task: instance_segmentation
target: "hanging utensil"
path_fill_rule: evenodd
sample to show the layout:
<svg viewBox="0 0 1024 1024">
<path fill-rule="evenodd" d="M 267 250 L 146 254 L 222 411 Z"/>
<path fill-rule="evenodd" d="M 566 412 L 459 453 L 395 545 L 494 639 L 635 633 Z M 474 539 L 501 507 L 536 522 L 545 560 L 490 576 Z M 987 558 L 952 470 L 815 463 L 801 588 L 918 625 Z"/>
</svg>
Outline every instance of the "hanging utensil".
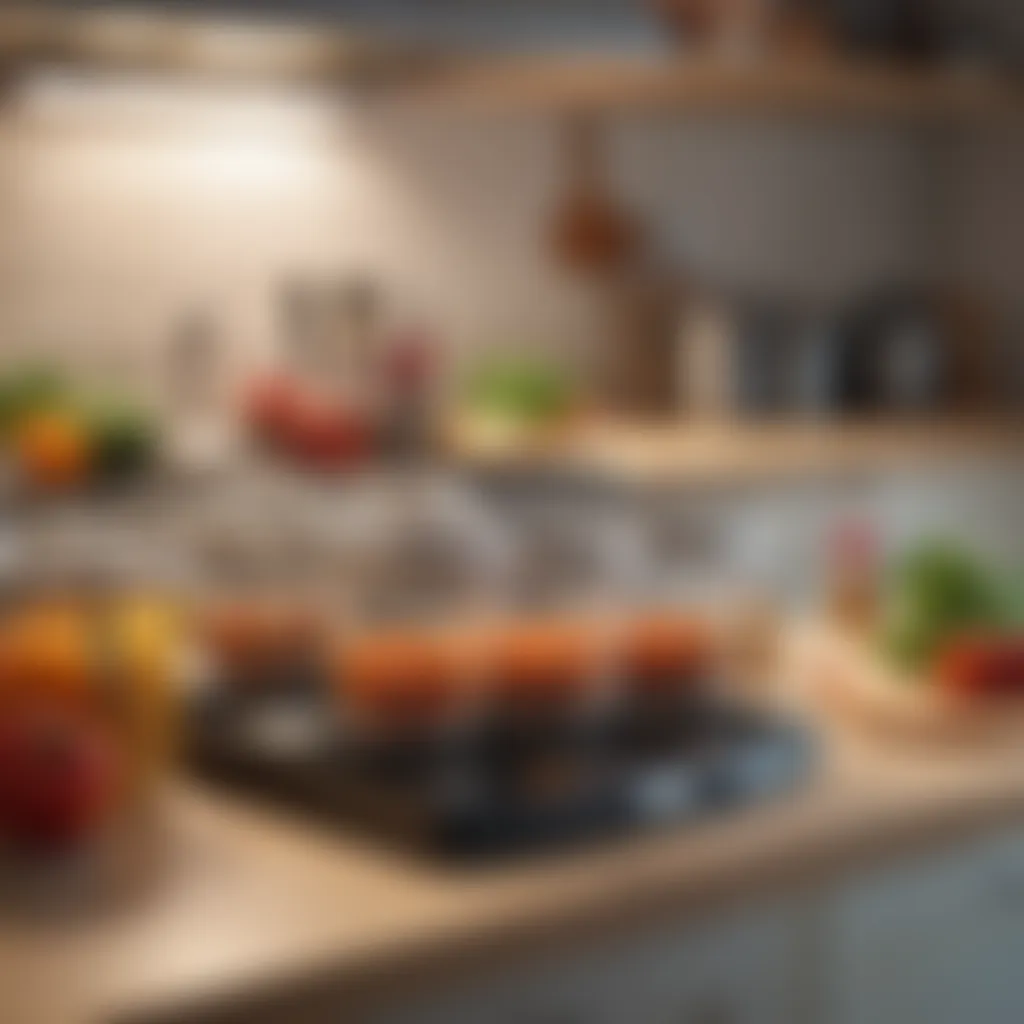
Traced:
<svg viewBox="0 0 1024 1024">
<path fill-rule="evenodd" d="M 567 168 L 567 183 L 562 198 L 556 208 L 551 227 L 551 246 L 558 261 L 571 271 L 586 275 L 613 274 L 624 269 L 637 252 L 639 240 L 637 227 L 632 218 L 612 196 L 606 173 L 606 157 L 599 123 L 591 117 L 580 115 L 569 120 L 564 129 L 563 146 Z"/>
</svg>

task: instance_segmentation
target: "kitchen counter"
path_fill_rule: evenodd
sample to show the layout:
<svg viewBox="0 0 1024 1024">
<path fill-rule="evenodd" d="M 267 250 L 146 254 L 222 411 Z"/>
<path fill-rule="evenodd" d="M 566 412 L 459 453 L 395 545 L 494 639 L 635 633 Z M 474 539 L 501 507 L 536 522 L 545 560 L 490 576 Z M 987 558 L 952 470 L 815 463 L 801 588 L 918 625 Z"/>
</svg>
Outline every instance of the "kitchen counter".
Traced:
<svg viewBox="0 0 1024 1024">
<path fill-rule="evenodd" d="M 101 921 L 54 930 L 8 923 L 0 926 L 0 983 L 4 1020 L 15 1024 L 107 1019 L 203 1019 L 201 1011 L 248 996 L 260 999 L 322 985 L 350 1012 L 384 998 L 397 978 L 401 993 L 457 980 L 547 944 L 569 948 L 589 934 L 667 916 L 680 921 L 826 880 L 877 861 L 1024 820 L 1024 755 L 901 755 L 838 736 L 826 743 L 821 772 L 800 790 L 778 801 L 707 825 L 523 863 L 462 872 L 401 858 L 349 837 L 322 832 L 183 784 L 168 796 L 172 838 L 160 884 L 144 900 Z"/>
</svg>

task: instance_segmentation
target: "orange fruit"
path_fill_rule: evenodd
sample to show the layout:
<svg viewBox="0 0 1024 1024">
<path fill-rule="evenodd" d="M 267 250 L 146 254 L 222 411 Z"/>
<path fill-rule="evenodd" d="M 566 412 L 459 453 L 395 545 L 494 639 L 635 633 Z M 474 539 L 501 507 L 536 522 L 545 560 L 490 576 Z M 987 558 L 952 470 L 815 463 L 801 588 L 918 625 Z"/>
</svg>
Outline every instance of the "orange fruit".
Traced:
<svg viewBox="0 0 1024 1024">
<path fill-rule="evenodd" d="M 88 477 L 91 465 L 91 450 L 86 432 L 72 415 L 52 411 L 35 415 L 24 422 L 16 432 L 15 453 L 23 473 L 32 484 L 46 491 L 66 491 L 82 485 Z"/>
<path fill-rule="evenodd" d="M 97 665 L 93 631 L 87 617 L 73 607 L 55 604 L 37 607 L 23 612 L 7 623 L 0 638 L 0 686 L 8 698 L 23 701 L 50 703 L 65 707 L 86 705 L 96 694 Z"/>
</svg>

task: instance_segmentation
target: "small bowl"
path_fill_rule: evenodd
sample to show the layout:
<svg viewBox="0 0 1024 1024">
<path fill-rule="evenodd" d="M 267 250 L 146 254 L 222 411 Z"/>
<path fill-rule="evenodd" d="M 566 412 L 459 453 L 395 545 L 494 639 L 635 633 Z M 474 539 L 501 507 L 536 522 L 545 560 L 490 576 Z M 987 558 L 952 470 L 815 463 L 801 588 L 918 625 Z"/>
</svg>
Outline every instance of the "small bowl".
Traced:
<svg viewBox="0 0 1024 1024">
<path fill-rule="evenodd" d="M 442 733 L 473 722 L 480 699 L 478 645 L 463 632 L 431 628 L 385 629 L 339 642 L 330 656 L 330 677 L 349 725 L 363 735 L 391 737 Z"/>
<path fill-rule="evenodd" d="M 255 687 L 285 682 L 303 677 L 318 655 L 322 634 L 316 615 L 299 603 L 277 600 L 248 599 L 228 602 L 209 609 L 202 617 L 200 632 L 220 682 L 235 685 Z"/>
<path fill-rule="evenodd" d="M 599 624 L 583 620 L 520 621 L 496 630 L 490 638 L 487 655 L 487 682 L 489 698 L 497 716 L 528 717 L 573 716 L 588 717 L 607 704 L 609 676 L 607 670 L 607 646 L 604 632 Z"/>
<path fill-rule="evenodd" d="M 687 692 L 707 682 L 711 674 L 714 646 L 712 630 L 706 622 L 692 615 L 680 612 L 669 611 L 650 613 L 631 620 L 623 626 L 618 636 L 617 666 L 620 672 L 624 691 L 634 697 L 665 697 Z"/>
</svg>

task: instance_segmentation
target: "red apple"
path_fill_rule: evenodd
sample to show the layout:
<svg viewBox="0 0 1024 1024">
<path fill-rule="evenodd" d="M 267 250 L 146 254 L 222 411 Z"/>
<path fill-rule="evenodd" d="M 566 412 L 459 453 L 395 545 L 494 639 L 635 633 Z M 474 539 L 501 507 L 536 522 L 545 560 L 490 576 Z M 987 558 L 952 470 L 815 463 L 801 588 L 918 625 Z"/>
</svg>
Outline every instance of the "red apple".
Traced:
<svg viewBox="0 0 1024 1024">
<path fill-rule="evenodd" d="M 77 845 L 95 832 L 112 809 L 117 793 L 117 760 L 111 738 L 89 720 L 68 713 L 37 708 L 6 711 L 0 725 L 0 834 L 19 844 L 44 849 L 63 849 Z"/>
</svg>

